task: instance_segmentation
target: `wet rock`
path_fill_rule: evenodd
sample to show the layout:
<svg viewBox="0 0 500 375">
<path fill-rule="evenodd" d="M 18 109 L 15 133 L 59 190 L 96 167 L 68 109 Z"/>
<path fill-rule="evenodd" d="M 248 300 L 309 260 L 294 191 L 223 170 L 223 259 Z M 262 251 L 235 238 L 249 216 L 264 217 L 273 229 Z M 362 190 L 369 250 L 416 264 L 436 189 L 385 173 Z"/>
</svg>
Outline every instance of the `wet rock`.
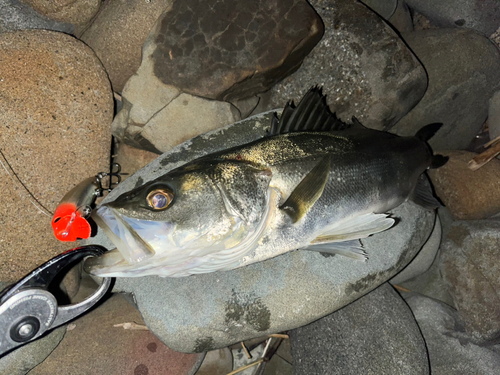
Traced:
<svg viewBox="0 0 500 375">
<path fill-rule="evenodd" d="M 207 352 L 203 361 L 200 367 L 196 373 L 196 375 L 225 375 L 233 370 L 233 358 L 231 352 L 228 348 L 224 348 Z"/>
<path fill-rule="evenodd" d="M 228 2 L 217 0 L 209 2 L 188 1 L 175 1 L 171 7 L 160 19 L 148 42 L 156 46 L 152 56 L 155 76 L 164 84 L 174 86 L 186 93 L 213 99 L 224 100 L 245 98 L 267 90 L 274 84 L 288 75 L 299 67 L 303 59 L 319 41 L 323 32 L 321 20 L 311 6 L 304 0 L 270 1 L 262 0 L 249 2 L 244 0 Z"/>
<path fill-rule="evenodd" d="M 0 358 L 0 373 L 8 375 L 24 375 L 47 358 L 54 349 L 62 340 L 66 331 L 66 326 L 58 328 L 39 339 L 20 347 L 6 355 Z"/>
<path fill-rule="evenodd" d="M 442 167 L 438 169 L 430 170 L 429 174 L 431 178 L 437 194 L 442 200 L 455 219 L 462 220 L 480 219 L 489 217 L 500 212 L 500 186 L 497 184 L 500 177 L 500 160 L 494 159 L 476 171 L 469 170 L 468 165 L 469 161 L 478 154 L 466 151 L 447 151 L 443 153 L 450 157 L 449 161 Z"/>
<path fill-rule="evenodd" d="M 275 86 L 270 90 L 271 98 L 266 109 L 282 108 L 290 98 L 299 100 L 314 83 L 323 86 L 331 109 L 345 121 L 350 121 L 352 116 L 356 116 L 366 126 L 379 129 L 392 126 L 412 108 L 423 97 L 427 83 L 425 73 L 421 65 L 399 37 L 379 16 L 362 4 L 348 0 L 340 0 L 330 1 L 317 0 L 310 2 L 320 15 L 325 25 L 325 34 L 322 40 L 305 59 L 299 70 Z"/>
<path fill-rule="evenodd" d="M 85 24 L 91 20 L 97 13 L 101 4 L 101 0 L 21 0 L 25 3 L 29 5 L 40 14 L 56 21 L 74 24 Z"/>
<path fill-rule="evenodd" d="M 449 29 L 431 29 L 402 34 L 405 40 L 423 64 L 428 74 L 429 80 L 429 85 L 424 97 L 391 131 L 401 135 L 414 135 L 423 125 L 439 122 L 444 124 L 440 130 L 429 142 L 436 150 L 451 149 L 465 149 L 478 132 L 487 117 L 489 100 L 493 94 L 500 86 L 500 53 L 493 43 L 486 38 L 471 30 Z"/>
<path fill-rule="evenodd" d="M 29 375 L 54 375 L 121 374 L 130 374 L 141 375 L 145 374 L 180 375 L 194 375 L 203 360 L 204 354 L 187 354 L 175 352 L 167 347 L 148 330 L 138 330 L 124 329 L 113 325 L 129 322 L 144 325 L 139 312 L 120 295 L 114 295 L 91 312 L 74 321 L 72 329 L 67 332 L 62 342 L 46 360 L 31 371 Z"/>
<path fill-rule="evenodd" d="M 114 91 L 121 92 L 127 80 L 136 72 L 140 65 L 142 45 L 161 13 L 170 8 L 173 0 L 135 1 L 109 0 L 104 3 L 98 15 L 90 27 L 84 31 L 79 38 L 92 48 L 103 64 L 108 73 Z"/>
<path fill-rule="evenodd" d="M 18 0 L 0 0 L 0 33 L 23 29 L 44 29 L 64 32 L 71 35 L 74 31 L 74 26 L 71 24 L 58 22 L 43 16 L 39 14 L 29 6 Z"/>
<path fill-rule="evenodd" d="M 291 331 L 290 335 L 294 368 L 294 374 L 300 375 L 333 374 L 429 374 L 428 360 L 424 340 L 409 308 L 400 296 L 390 285 L 386 283 L 342 309 L 311 324 Z"/>
<path fill-rule="evenodd" d="M 119 139 L 130 146 L 159 154 L 196 135 L 221 127 L 239 120 L 239 112 L 230 103 L 206 99 L 183 93 L 173 86 L 165 85 L 153 74 L 154 65 L 150 56 L 155 47 L 148 45 L 143 49 L 143 59 L 140 67 L 136 74 L 129 79 L 122 93 L 123 107 L 114 120 L 112 126 L 113 134 Z"/>
<path fill-rule="evenodd" d="M 394 210 L 394 216 L 401 219 L 395 227 L 364 240 L 365 247 L 370 255 L 369 261 L 365 263 L 338 256 L 326 257 L 321 254 L 305 251 L 295 251 L 258 263 L 231 271 L 197 275 L 186 278 L 164 278 L 158 277 L 118 278 L 115 286 L 116 290 L 133 293 L 148 327 L 164 342 L 173 349 L 185 352 L 207 351 L 247 339 L 294 328 L 310 323 L 346 305 L 389 279 L 405 266 L 416 254 L 430 234 L 434 221 L 434 214 L 408 202 Z M 145 183 L 197 157 L 252 141 L 262 137 L 272 121 L 272 112 L 268 112 L 195 138 L 162 155 L 116 188 L 106 199 L 111 200 L 134 187 L 138 181 Z M 91 243 L 100 243 L 111 249 L 112 245 L 101 232 Z"/>
<path fill-rule="evenodd" d="M 494 0 L 475 1 L 463 0 L 443 0 L 439 1 L 427 0 L 405 0 L 409 7 L 417 11 L 425 16 L 438 26 L 446 28 L 459 27 L 473 29 L 489 37 L 500 25 L 500 4 Z"/>
<path fill-rule="evenodd" d="M 434 261 L 440 245 L 442 232 L 440 218 L 436 216 L 434 227 L 430 236 L 427 240 L 422 248 L 414 259 L 403 270 L 389 281 L 393 284 L 399 284 L 426 272 L 430 268 Z"/>
<path fill-rule="evenodd" d="M 441 268 L 456 307 L 464 323 L 466 331 L 477 341 L 481 343 L 500 343 L 500 311 L 498 307 L 500 300 L 500 266 L 497 261 L 500 244 L 500 220 L 463 221 L 454 223 L 451 228 L 443 245 L 442 262 Z"/>
<path fill-rule="evenodd" d="M 58 242 L 52 234 L 51 214 L 64 195 L 77 183 L 109 167 L 110 137 L 109 125 L 112 119 L 113 104 L 111 92 L 105 71 L 93 52 L 81 42 L 65 34 L 42 30 L 25 30 L 0 34 L 0 59 L 2 68 L 0 72 L 0 92 L 2 107 L 0 114 L 0 142 L 2 146 L 0 160 L 5 167 L 0 169 L 1 192 L 0 198 L 3 203 L 0 209 L 0 281 L 14 281 L 44 262 L 75 244 Z"/>
<path fill-rule="evenodd" d="M 469 337 L 463 330 L 463 324 L 455 309 L 443 303 L 423 296 L 414 295 L 406 299 L 412 311 L 425 340 L 429 355 L 431 374 L 436 375 L 446 375 L 467 374 L 490 375 L 497 374 L 500 366 L 500 346 L 479 346 L 471 342 Z"/>
</svg>

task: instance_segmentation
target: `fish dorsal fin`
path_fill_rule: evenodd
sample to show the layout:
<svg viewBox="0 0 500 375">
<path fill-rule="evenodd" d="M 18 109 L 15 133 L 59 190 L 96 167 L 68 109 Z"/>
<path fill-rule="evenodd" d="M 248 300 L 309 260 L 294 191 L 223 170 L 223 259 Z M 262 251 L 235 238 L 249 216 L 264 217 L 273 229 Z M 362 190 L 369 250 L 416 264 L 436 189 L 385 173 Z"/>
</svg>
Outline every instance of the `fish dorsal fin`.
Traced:
<svg viewBox="0 0 500 375">
<path fill-rule="evenodd" d="M 444 124 L 440 123 L 433 123 L 425 126 L 420 129 L 415 135 L 415 137 L 425 142 L 431 139 L 442 126 Z"/>
<path fill-rule="evenodd" d="M 270 136 L 295 132 L 304 132 L 319 131 L 324 132 L 336 130 L 341 130 L 350 126 L 339 120 L 335 114 L 331 112 L 326 102 L 326 96 L 322 94 L 322 88 L 315 86 L 308 91 L 301 100 L 297 107 L 292 102 L 288 102 L 285 107 L 279 120 L 274 116 L 269 133 Z"/>
<path fill-rule="evenodd" d="M 330 170 L 330 161 L 328 157 L 324 157 L 319 162 L 302 180 L 296 187 L 280 208 L 286 212 L 291 218 L 294 223 L 301 219 L 321 196 L 327 181 Z"/>
</svg>

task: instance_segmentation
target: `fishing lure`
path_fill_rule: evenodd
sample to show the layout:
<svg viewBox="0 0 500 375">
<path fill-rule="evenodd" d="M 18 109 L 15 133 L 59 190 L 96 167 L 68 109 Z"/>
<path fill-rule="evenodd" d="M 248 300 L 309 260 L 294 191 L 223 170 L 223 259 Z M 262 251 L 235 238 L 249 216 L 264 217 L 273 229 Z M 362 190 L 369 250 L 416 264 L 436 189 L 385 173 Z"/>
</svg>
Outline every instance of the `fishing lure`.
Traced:
<svg viewBox="0 0 500 375">
<path fill-rule="evenodd" d="M 89 218 L 92 211 L 92 207 L 98 197 L 102 196 L 105 191 L 111 191 L 121 180 L 121 166 L 114 162 L 113 167 L 114 171 L 110 173 L 102 172 L 93 177 L 87 178 L 70 190 L 63 198 L 55 210 L 52 220 L 52 227 L 56 238 L 61 241 L 66 242 L 71 242 L 80 239 L 86 239 L 90 237 L 92 230 Z M 109 186 L 103 187 L 103 179 L 109 175 Z M 117 178 L 116 182 L 111 181 L 113 177 Z"/>
</svg>

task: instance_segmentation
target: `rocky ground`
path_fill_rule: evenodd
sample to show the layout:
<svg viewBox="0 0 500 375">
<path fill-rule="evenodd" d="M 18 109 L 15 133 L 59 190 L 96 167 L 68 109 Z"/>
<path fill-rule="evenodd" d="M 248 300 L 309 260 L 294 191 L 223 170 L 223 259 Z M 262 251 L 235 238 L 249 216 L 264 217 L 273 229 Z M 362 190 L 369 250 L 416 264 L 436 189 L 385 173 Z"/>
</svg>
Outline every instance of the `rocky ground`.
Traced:
<svg viewBox="0 0 500 375">
<path fill-rule="evenodd" d="M 446 166 L 429 172 L 436 193 L 445 206 L 433 214 L 408 202 L 394 210 L 398 225 L 365 241 L 371 260 L 361 266 L 351 260 L 298 251 L 236 270 L 177 279 L 150 277 L 116 280 L 114 294 L 91 312 L 0 359 L 0 374 L 200 374 L 226 374 L 266 357 L 266 365 L 252 366 L 239 374 L 351 374 L 368 373 L 497 374 L 500 361 L 499 269 L 496 262 L 500 241 L 500 208 L 498 144 L 493 142 L 500 134 L 500 5 L 495 1 L 366 0 L 362 3 L 352 0 L 205 1 L 185 0 L 122 1 L 118 0 L 0 0 L 0 171 L 1 177 L 0 234 L 0 285 L 12 283 L 43 262 L 77 244 L 58 242 L 51 233 L 51 216 L 61 197 L 81 180 L 109 168 L 110 160 L 120 163 L 129 178 L 113 192 L 114 196 L 200 155 L 247 142 L 264 135 L 274 109 L 283 107 L 288 100 L 299 100 L 312 85 L 322 85 L 330 107 L 345 122 L 356 116 L 365 126 L 402 135 L 412 135 L 425 124 L 440 122 L 445 125 L 430 142 L 433 149 L 450 157 Z M 75 268 L 66 278 L 63 286 L 72 302 L 80 300 L 96 287 L 92 280 Z M 111 244 L 100 234 L 88 243 Z"/>
</svg>

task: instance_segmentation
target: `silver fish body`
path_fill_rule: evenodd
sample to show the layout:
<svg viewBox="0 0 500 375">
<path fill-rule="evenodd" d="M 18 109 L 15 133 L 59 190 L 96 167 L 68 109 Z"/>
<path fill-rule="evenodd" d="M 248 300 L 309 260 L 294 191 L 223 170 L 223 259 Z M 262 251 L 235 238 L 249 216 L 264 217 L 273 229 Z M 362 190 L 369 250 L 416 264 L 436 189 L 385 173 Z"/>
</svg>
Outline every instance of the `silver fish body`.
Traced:
<svg viewBox="0 0 500 375">
<path fill-rule="evenodd" d="M 447 160 L 433 153 L 425 141 L 438 129 L 434 125 L 413 137 L 404 137 L 365 128 L 355 120 L 351 127 L 341 122 L 330 112 L 319 89 L 313 88 L 295 109 L 288 104 L 279 122 L 273 122 L 270 136 L 239 147 L 212 154 L 193 161 L 135 189 L 100 207 L 95 218 L 99 226 L 106 232 L 118 248 L 93 261 L 90 271 L 99 276 L 136 276 L 155 275 L 176 277 L 236 268 L 273 257 L 295 249 L 304 249 L 337 253 L 360 259 L 366 258 L 358 239 L 388 229 L 395 221 L 383 213 L 399 205 L 418 190 L 418 186 L 426 183 L 421 176 L 429 167 L 437 167 Z M 424 192 L 428 205 L 433 205 L 436 200 Z"/>
</svg>

